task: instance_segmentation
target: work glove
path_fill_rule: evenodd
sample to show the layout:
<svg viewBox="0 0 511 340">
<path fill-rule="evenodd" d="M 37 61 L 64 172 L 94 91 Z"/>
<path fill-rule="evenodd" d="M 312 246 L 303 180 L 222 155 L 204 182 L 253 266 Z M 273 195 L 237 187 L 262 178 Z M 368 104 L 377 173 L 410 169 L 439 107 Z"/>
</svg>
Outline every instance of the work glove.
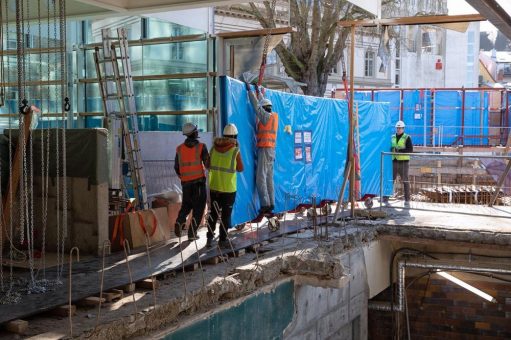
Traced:
<svg viewBox="0 0 511 340">
<path fill-rule="evenodd" d="M 250 92 L 251 90 L 250 84 L 247 82 L 245 82 L 245 86 L 247 91 Z"/>
</svg>

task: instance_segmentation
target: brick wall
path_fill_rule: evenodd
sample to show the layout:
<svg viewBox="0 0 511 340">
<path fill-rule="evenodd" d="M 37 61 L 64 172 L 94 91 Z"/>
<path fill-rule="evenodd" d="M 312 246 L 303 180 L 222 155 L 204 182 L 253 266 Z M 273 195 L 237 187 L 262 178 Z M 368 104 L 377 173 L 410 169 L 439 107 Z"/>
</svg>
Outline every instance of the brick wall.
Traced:
<svg viewBox="0 0 511 340">
<path fill-rule="evenodd" d="M 409 312 L 410 334 L 413 339 L 511 339 L 511 283 L 496 283 L 481 281 L 466 281 L 497 299 L 497 303 L 491 303 L 455 284 L 436 275 L 432 275 L 430 279 L 426 276 L 412 284 L 407 290 L 407 296 Z M 369 339 L 388 339 L 392 337 L 392 313 L 369 310 L 368 319 L 368 328 Z M 399 317 L 399 333 L 406 339 L 406 322 L 403 312 Z M 390 292 L 389 288 L 373 299 L 389 301 Z M 412 278 L 407 277 L 407 283 L 411 282 Z"/>
</svg>

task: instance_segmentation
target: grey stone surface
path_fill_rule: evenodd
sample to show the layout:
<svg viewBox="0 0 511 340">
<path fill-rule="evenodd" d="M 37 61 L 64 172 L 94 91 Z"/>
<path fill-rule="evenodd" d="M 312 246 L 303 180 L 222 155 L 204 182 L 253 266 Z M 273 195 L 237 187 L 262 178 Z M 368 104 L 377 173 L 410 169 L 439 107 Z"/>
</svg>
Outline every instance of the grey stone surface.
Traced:
<svg viewBox="0 0 511 340">
<path fill-rule="evenodd" d="M 364 254 L 361 249 L 355 249 L 337 256 L 350 278 L 342 288 L 326 288 L 298 285 L 295 293 L 296 313 L 293 322 L 289 325 L 284 334 L 284 339 L 298 339 L 311 338 L 311 332 L 315 332 L 312 338 L 317 340 L 328 339 L 350 339 L 353 331 L 352 324 L 354 319 L 362 340 L 367 337 L 367 330 L 362 329 L 367 326 L 367 300 L 369 292 L 365 267 Z"/>
</svg>

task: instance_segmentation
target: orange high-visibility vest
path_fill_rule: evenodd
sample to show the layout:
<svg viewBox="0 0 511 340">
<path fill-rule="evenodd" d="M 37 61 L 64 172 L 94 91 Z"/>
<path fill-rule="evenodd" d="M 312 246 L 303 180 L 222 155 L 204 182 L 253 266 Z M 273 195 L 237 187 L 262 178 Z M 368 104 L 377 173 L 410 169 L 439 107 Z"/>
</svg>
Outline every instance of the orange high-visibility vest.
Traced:
<svg viewBox="0 0 511 340">
<path fill-rule="evenodd" d="M 278 124 L 278 117 L 277 113 L 273 112 L 272 113 L 266 124 L 258 123 L 257 128 L 257 147 L 264 148 L 275 148 L 277 136 Z"/>
<path fill-rule="evenodd" d="M 179 145 L 176 151 L 178 156 L 179 164 L 180 178 L 182 182 L 186 182 L 198 179 L 205 177 L 205 170 L 201 158 L 203 147 L 203 143 L 199 143 L 191 148 L 188 147 L 183 144 Z"/>
</svg>

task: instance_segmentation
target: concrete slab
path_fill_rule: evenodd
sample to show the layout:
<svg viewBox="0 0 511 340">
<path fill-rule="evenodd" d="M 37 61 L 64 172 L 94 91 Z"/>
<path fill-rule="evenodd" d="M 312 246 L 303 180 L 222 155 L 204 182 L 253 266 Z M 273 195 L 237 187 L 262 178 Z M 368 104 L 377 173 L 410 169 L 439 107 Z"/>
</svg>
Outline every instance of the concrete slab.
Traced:
<svg viewBox="0 0 511 340">
<path fill-rule="evenodd" d="M 438 227 L 442 227 L 450 229 L 471 230 L 481 230 L 497 232 L 511 232 L 511 207 L 503 206 L 498 206 L 492 207 L 477 205 L 449 204 L 418 202 L 411 202 L 410 207 L 406 209 L 402 201 L 394 201 L 389 206 L 382 209 L 388 213 L 387 223 L 397 225 L 408 225 Z"/>
</svg>

